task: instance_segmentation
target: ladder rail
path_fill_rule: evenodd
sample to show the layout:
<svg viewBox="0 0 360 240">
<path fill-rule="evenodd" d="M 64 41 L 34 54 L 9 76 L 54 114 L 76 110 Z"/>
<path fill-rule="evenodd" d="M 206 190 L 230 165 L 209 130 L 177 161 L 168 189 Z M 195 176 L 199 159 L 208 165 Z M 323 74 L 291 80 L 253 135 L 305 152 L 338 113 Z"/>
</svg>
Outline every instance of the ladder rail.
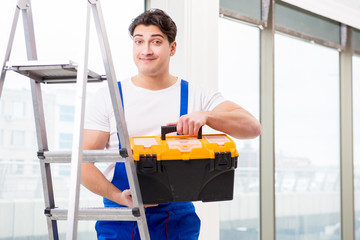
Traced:
<svg viewBox="0 0 360 240">
<path fill-rule="evenodd" d="M 90 5 L 86 3 L 86 19 L 84 25 L 81 27 L 84 27 L 85 43 L 83 49 L 83 57 L 80 62 L 78 67 L 77 80 L 76 102 L 75 109 L 74 129 L 71 162 L 71 176 L 70 185 L 71 183 L 69 198 L 67 220 L 67 228 L 66 239 L 68 240 L 77 239 L 78 216 L 79 206 L 80 185 L 82 157 L 83 141 L 84 118 L 85 112 L 86 89 L 87 81 L 89 42 L 90 20 Z"/>
<path fill-rule="evenodd" d="M 38 147 L 39 151 L 44 151 L 48 150 L 48 145 L 46 131 L 42 97 L 40 83 L 37 83 L 34 79 L 29 79 L 30 81 L 33 104 L 35 123 Z M 20 0 L 17 6 L 22 12 L 23 23 L 26 48 L 27 56 L 28 60 L 37 60 L 37 56 L 35 36 L 32 13 L 31 4 L 30 0 Z M 51 208 L 55 207 L 55 203 L 52 180 L 50 164 L 40 162 L 41 169 L 44 195 L 45 207 L 47 208 Z M 47 221 L 48 228 L 49 238 L 57 240 L 58 238 L 58 233 L 57 222 L 48 218 Z"/>
<path fill-rule="evenodd" d="M 0 82 L 0 99 L 1 97 L 2 91 L 4 84 L 6 74 L 6 70 L 5 68 L 6 64 L 9 60 L 13 44 L 17 25 L 20 11 L 20 9 L 17 4 L 15 11 L 11 29 L 9 38 L 6 51 L 4 60 L 1 71 Z"/>
<path fill-rule="evenodd" d="M 92 9 L 100 47 L 102 54 L 105 69 L 108 81 L 108 85 L 115 116 L 117 129 L 119 136 L 119 140 L 125 153 L 122 157 L 125 157 L 125 165 L 134 206 L 139 208 L 140 212 L 140 216 L 137 222 L 141 239 L 150 239 L 146 218 L 145 211 L 140 190 L 139 184 L 132 153 L 129 135 L 125 119 L 121 97 L 117 82 L 108 39 L 107 37 L 104 20 L 99 0 L 89 0 L 89 3 L 92 4 Z M 124 142 L 126 147 L 124 150 Z"/>
</svg>

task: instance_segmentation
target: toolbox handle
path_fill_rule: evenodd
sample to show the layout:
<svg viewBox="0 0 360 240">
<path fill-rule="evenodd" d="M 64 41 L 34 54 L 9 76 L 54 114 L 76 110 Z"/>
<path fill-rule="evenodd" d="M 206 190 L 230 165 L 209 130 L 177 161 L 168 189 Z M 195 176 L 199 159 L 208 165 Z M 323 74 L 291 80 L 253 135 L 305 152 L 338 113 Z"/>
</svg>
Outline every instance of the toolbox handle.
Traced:
<svg viewBox="0 0 360 240">
<path fill-rule="evenodd" d="M 164 140 L 166 139 L 166 134 L 169 133 L 176 132 L 177 130 L 177 129 L 176 125 L 172 125 L 170 126 L 161 126 L 161 139 Z M 196 138 L 201 139 L 202 139 L 202 126 L 201 126 L 198 132 L 198 137 Z"/>
</svg>

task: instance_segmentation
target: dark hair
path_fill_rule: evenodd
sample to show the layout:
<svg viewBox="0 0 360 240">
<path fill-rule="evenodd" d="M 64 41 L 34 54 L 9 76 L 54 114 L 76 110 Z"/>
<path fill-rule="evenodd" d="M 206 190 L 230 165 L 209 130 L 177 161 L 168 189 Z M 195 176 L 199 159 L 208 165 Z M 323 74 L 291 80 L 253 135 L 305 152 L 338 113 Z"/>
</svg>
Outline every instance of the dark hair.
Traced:
<svg viewBox="0 0 360 240">
<path fill-rule="evenodd" d="M 146 11 L 135 18 L 132 22 L 129 27 L 129 32 L 131 36 L 133 36 L 135 28 L 139 25 L 143 25 L 147 26 L 152 25 L 157 26 L 168 38 L 169 43 L 171 43 L 175 40 L 177 32 L 177 28 L 175 22 L 163 11 L 159 9 L 151 9 L 147 11 Z"/>
</svg>

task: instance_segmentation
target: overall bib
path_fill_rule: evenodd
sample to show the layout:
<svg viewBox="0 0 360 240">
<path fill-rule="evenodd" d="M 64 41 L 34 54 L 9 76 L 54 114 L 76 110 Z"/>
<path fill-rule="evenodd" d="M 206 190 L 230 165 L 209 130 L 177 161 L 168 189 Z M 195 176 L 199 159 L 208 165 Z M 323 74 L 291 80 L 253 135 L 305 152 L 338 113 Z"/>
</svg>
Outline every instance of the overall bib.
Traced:
<svg viewBox="0 0 360 240">
<path fill-rule="evenodd" d="M 191 202 L 172 202 L 174 203 L 160 204 L 156 207 L 150 207 L 145 209 L 147 222 L 151 240 L 197 240 L 199 235 L 200 227 L 200 221 L 195 212 L 195 208 Z M 137 223 L 132 221 L 97 221 L 95 228 L 97 232 L 98 239 L 103 240 L 140 240 L 140 238 Z M 122 190 L 130 189 L 127 177 L 124 163 L 117 162 L 115 166 L 114 175 L 112 182 L 118 189 Z M 181 80 L 180 109 L 180 116 L 188 113 L 188 82 Z M 104 207 L 125 207 L 114 202 L 104 198 Z M 121 84 L 118 82 L 121 98 L 123 101 Z M 119 149 L 121 149 L 120 140 L 119 142 Z"/>
</svg>

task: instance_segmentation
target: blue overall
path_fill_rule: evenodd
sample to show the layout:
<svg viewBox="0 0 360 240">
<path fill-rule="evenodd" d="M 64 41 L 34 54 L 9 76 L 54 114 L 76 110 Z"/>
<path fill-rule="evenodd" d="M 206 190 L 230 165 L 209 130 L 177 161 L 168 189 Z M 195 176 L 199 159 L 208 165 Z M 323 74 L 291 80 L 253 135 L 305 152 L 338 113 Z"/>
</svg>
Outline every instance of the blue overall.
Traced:
<svg viewBox="0 0 360 240">
<path fill-rule="evenodd" d="M 195 212 L 195 208 L 191 202 L 186 202 L 161 204 L 156 207 L 150 207 L 145 209 L 148 226 L 151 240 L 197 240 L 199 235 L 200 227 L 200 221 Z M 96 228 L 98 240 L 140 240 L 140 237 L 137 224 L 136 222 L 128 221 L 97 221 L 95 228 Z M 115 167 L 114 176 L 112 182 L 116 187 L 123 191 L 123 190 L 130 189 L 127 177 L 124 163 L 116 163 Z M 188 113 L 188 82 L 181 80 L 180 112 L 180 116 Z M 123 206 L 104 198 L 104 206 L 107 207 L 124 207 Z M 123 100 L 120 82 L 118 82 L 121 97 Z M 121 148 L 120 141 L 119 142 L 119 148 Z"/>
</svg>

